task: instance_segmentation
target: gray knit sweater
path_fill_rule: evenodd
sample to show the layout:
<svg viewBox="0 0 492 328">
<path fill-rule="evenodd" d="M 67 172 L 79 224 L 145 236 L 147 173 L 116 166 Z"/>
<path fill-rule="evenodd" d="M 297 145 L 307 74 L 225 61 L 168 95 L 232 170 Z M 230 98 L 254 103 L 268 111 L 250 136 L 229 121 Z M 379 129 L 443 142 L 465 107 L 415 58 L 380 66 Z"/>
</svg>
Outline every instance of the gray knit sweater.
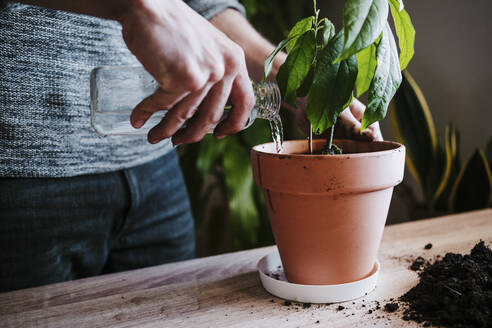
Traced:
<svg viewBox="0 0 492 328">
<path fill-rule="evenodd" d="M 156 145 L 149 144 L 144 136 L 123 136 L 101 137 L 94 132 L 90 125 L 90 108 L 89 81 L 90 71 L 95 67 L 105 65 L 138 65 L 137 61 L 125 46 L 121 34 L 121 27 L 117 22 L 0 0 L 0 177 L 62 177 L 105 172 L 131 167 L 150 161 L 168 152 L 172 147 L 170 140 L 166 140 Z M 236 0 L 192 0 L 187 3 L 207 19 L 228 7 L 244 11 Z"/>
</svg>

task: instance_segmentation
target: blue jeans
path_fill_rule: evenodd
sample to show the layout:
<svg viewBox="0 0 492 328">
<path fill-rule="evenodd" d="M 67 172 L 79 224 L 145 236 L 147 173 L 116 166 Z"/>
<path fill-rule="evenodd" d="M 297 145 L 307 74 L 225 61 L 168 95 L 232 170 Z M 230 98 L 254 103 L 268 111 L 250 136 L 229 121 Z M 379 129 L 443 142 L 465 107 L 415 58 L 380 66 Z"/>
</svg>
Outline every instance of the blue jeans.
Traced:
<svg viewBox="0 0 492 328">
<path fill-rule="evenodd" d="M 116 172 L 65 178 L 0 178 L 0 291 L 6 291 L 131 269 L 193 258 L 195 249 L 193 221 L 186 189 L 175 150 L 147 164 Z"/>
</svg>

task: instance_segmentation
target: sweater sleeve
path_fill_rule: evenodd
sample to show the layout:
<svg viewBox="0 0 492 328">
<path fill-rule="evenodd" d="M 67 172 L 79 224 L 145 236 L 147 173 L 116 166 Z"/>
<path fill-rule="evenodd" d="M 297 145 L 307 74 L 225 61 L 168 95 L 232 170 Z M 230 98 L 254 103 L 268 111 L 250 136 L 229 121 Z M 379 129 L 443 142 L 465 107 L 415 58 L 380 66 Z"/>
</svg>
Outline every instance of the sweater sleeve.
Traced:
<svg viewBox="0 0 492 328">
<path fill-rule="evenodd" d="M 186 3 L 193 9 L 205 18 L 210 19 L 222 11 L 228 8 L 232 8 L 237 10 L 245 16 L 245 11 L 244 7 L 240 4 L 238 0 L 185 0 Z"/>
</svg>

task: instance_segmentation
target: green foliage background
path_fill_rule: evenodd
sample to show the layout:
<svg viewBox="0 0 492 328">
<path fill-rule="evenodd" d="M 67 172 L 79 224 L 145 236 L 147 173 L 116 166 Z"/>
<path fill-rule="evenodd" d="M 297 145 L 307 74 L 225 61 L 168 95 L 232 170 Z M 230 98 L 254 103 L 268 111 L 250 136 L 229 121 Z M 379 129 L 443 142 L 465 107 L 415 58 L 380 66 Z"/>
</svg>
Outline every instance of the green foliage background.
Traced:
<svg viewBox="0 0 492 328">
<path fill-rule="evenodd" d="M 397 140 L 405 145 L 407 150 L 406 165 L 412 175 L 418 183 L 424 199 L 423 203 L 419 202 L 411 189 L 405 186 L 407 179 L 394 190 L 405 190 L 407 206 L 411 213 L 412 218 L 425 217 L 480 209 L 492 206 L 492 174 L 490 169 L 492 162 L 492 137 L 485 151 L 477 148 L 471 157 L 463 164 L 460 155 L 460 134 L 456 126 L 451 121 L 447 124 L 443 138 L 439 138 L 430 109 L 422 91 L 408 71 L 405 71 L 403 81 L 390 106 L 393 129 Z"/>
</svg>

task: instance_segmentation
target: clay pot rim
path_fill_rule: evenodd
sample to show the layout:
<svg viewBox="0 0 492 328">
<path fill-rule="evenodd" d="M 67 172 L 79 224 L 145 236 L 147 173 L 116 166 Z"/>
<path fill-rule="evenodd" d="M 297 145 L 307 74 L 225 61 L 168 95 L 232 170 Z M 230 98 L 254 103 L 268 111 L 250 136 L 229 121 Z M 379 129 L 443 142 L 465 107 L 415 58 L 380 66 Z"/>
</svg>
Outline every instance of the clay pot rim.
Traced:
<svg viewBox="0 0 492 328">
<path fill-rule="evenodd" d="M 323 159 L 327 160 L 330 159 L 340 159 L 341 156 L 347 159 L 351 158 L 370 157 L 379 157 L 383 155 L 389 155 L 389 154 L 402 151 L 405 147 L 401 144 L 397 142 L 391 141 L 372 141 L 373 143 L 384 144 L 394 146 L 394 148 L 386 150 L 368 152 L 360 153 L 340 154 L 330 155 L 313 154 L 279 153 L 264 151 L 259 148 L 269 145 L 274 145 L 274 143 L 272 142 L 260 144 L 253 147 L 252 146 L 252 150 L 264 156 L 273 157 L 279 157 L 305 159 L 309 158 L 318 160 Z M 363 143 L 371 141 L 363 141 L 347 139 L 334 139 L 333 142 L 334 143 L 344 140 L 345 141 L 358 142 Z M 301 139 L 296 139 L 292 140 L 287 140 L 283 143 L 298 142 L 302 141 L 307 143 L 307 140 Z M 312 143 L 323 143 L 327 141 L 323 139 L 315 139 Z"/>
</svg>

